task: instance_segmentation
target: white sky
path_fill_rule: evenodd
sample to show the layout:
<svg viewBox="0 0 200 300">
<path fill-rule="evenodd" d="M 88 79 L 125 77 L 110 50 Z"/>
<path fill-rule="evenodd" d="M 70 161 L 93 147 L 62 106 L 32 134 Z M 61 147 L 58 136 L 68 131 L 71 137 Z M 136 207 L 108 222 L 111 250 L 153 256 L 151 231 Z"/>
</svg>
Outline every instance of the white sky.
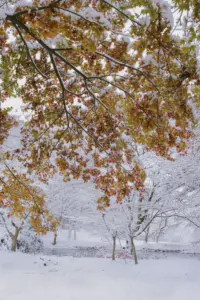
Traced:
<svg viewBox="0 0 200 300">
<path fill-rule="evenodd" d="M 22 107 L 22 100 L 19 98 L 10 98 L 5 101 L 7 102 L 2 103 L 1 106 L 3 108 L 8 107 L 12 107 L 12 115 L 19 116 L 20 116 L 20 120 L 24 120 L 24 119 L 21 107 Z"/>
</svg>

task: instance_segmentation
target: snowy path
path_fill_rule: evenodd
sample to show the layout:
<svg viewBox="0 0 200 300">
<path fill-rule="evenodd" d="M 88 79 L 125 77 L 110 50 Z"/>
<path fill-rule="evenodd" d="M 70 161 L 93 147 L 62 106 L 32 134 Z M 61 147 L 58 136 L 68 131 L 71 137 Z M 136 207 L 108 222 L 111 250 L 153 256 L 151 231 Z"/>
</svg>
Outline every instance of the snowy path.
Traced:
<svg viewBox="0 0 200 300">
<path fill-rule="evenodd" d="M 30 256 L 19 253 L 13 254 L 0 252 L 0 300 L 101 300 L 135 300 L 183 300 L 198 299 L 200 294 L 200 260 L 192 258 L 171 258 L 159 260 L 142 260 L 138 266 L 134 266 L 133 262 L 126 262 L 122 260 L 114 262 L 105 259 L 79 258 L 74 259 L 69 257 L 43 257 L 43 261 L 40 256 Z"/>
</svg>

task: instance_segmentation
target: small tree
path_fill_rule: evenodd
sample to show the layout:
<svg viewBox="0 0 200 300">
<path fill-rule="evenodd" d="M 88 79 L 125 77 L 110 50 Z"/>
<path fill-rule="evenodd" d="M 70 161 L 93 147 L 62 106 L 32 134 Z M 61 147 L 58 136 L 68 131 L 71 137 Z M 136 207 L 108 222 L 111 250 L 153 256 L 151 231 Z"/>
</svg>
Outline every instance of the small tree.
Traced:
<svg viewBox="0 0 200 300">
<path fill-rule="evenodd" d="M 12 241 L 11 251 L 16 251 L 18 237 L 20 233 L 28 222 L 30 224 L 37 234 L 46 234 L 48 230 L 56 231 L 57 222 L 52 215 L 51 215 L 46 207 L 44 194 L 38 188 L 33 186 L 33 182 L 24 174 L 19 174 L 13 169 L 7 169 L 2 171 L 3 176 L 0 177 L 0 203 L 1 211 L 0 215 L 7 231 Z"/>
<path fill-rule="evenodd" d="M 118 234 L 118 230 L 116 222 L 116 219 L 114 215 L 113 214 L 113 210 L 112 213 L 108 214 L 104 213 L 102 215 L 103 221 L 109 234 L 112 239 L 111 244 L 112 242 L 112 260 L 114 261 L 116 258 L 116 241 Z"/>
</svg>

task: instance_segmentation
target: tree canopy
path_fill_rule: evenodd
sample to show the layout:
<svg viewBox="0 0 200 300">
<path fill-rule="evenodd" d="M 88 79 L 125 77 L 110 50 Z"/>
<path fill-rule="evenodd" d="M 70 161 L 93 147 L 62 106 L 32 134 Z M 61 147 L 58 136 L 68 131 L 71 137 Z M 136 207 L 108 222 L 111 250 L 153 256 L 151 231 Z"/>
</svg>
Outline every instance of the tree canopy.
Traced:
<svg viewBox="0 0 200 300">
<path fill-rule="evenodd" d="M 144 190 L 145 173 L 138 160 L 136 144 L 144 145 L 147 151 L 153 151 L 158 155 L 171 159 L 172 151 L 185 152 L 189 138 L 193 135 L 192 128 L 196 122 L 192 106 L 199 104 L 198 48 L 200 19 L 200 5 L 197 1 L 173 0 L 169 2 L 160 0 L 120 0 L 75 0 L 32 0 L 8 1 L 2 0 L 0 4 L 1 90 L 1 102 L 5 104 L 9 97 L 20 97 L 23 102 L 23 112 L 27 119 L 22 131 L 22 148 L 14 153 L 30 172 L 36 173 L 44 182 L 59 169 L 65 181 L 82 177 L 85 181 L 92 180 L 104 195 L 98 200 L 100 210 L 109 205 L 111 196 L 119 203 L 135 189 L 139 191 L 142 197 Z M 1 132 L 0 134 L 2 144 L 12 124 L 8 110 L 2 107 L 0 119 Z M 13 153 L 7 153 L 6 158 L 13 158 Z"/>
</svg>

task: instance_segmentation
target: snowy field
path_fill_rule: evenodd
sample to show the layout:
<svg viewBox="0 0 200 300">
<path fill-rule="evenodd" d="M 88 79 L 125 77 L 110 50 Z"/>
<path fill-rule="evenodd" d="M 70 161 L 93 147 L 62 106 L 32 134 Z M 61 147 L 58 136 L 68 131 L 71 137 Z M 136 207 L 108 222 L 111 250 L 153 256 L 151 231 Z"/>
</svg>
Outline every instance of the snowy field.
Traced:
<svg viewBox="0 0 200 300">
<path fill-rule="evenodd" d="M 200 291 L 200 260 L 192 258 L 171 258 L 159 260 L 141 260 L 139 265 L 135 266 L 132 261 L 119 260 L 115 262 L 104 259 L 83 258 L 57 257 L 34 256 L 17 253 L 12 253 L 0 252 L 0 300 L 61 300 L 135 300 L 182 300 L 199 299 Z"/>
<path fill-rule="evenodd" d="M 200 259 L 199 242 L 196 249 L 189 244 L 160 242 L 159 244 L 155 243 L 145 243 L 137 240 L 136 245 L 139 261 L 139 265 L 135 266 L 133 261 L 120 257 L 115 262 L 111 261 L 111 246 L 107 240 L 103 239 L 99 236 L 84 230 L 77 232 L 76 240 L 68 239 L 68 232 L 65 230 L 59 230 L 56 246 L 52 246 L 53 234 L 49 233 L 42 238 L 44 245 L 44 253 L 33 255 L 29 255 L 18 252 L 14 253 L 0 251 L 0 300 L 117 300 L 182 300 L 199 299 L 200 291 Z M 116 257 L 119 257 L 120 247 L 118 242 Z M 101 248 L 103 257 L 94 257 L 99 255 Z M 55 255 L 43 255 L 52 253 Z M 87 256 L 85 257 L 75 257 L 77 256 Z"/>
</svg>

